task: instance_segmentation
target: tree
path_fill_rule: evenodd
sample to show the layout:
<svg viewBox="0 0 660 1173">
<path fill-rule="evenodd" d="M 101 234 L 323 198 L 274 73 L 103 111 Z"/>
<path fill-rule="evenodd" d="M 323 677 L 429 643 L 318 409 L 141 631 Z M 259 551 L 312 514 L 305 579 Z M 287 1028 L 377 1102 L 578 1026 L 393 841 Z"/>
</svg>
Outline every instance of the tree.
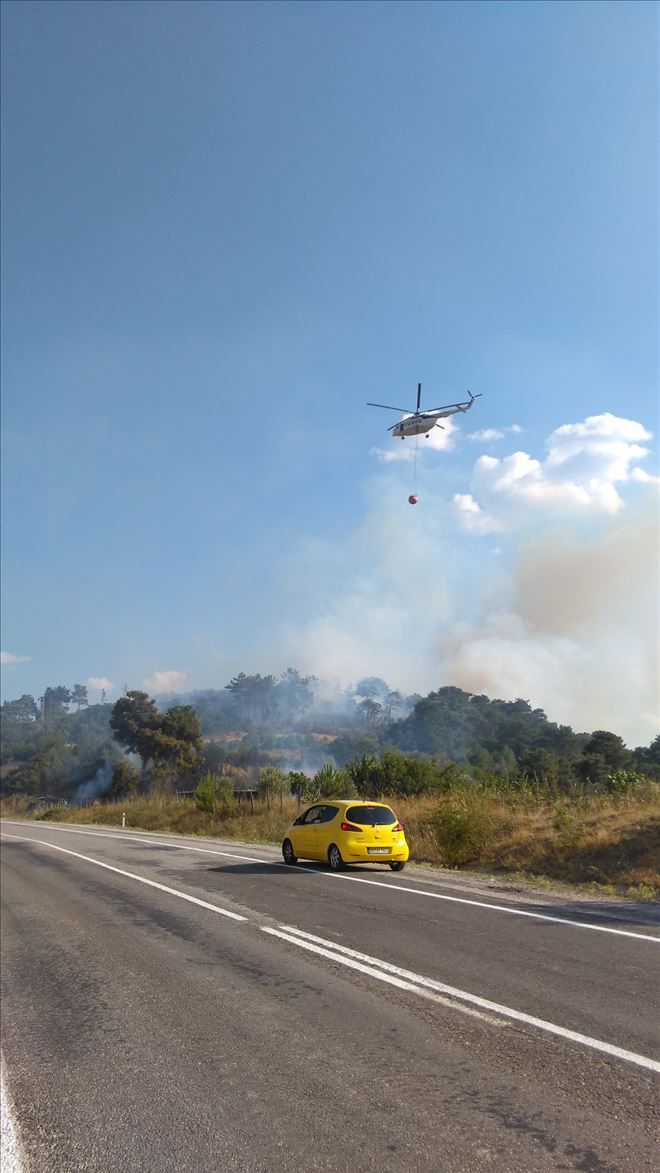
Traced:
<svg viewBox="0 0 660 1173">
<path fill-rule="evenodd" d="M 275 678 L 271 675 L 263 677 L 258 674 L 249 676 L 244 673 L 240 673 L 225 686 L 232 694 L 236 702 L 238 711 L 245 723 L 250 725 L 258 721 L 265 722 L 275 712 Z"/>
<path fill-rule="evenodd" d="M 202 748 L 202 737 L 198 718 L 191 705 L 172 706 L 162 715 L 158 732 L 159 739 L 166 739 L 160 743 L 165 747 L 164 762 L 182 769 L 193 767 Z"/>
<path fill-rule="evenodd" d="M 628 750 L 622 738 L 615 734 L 608 731 L 599 730 L 594 732 L 584 749 L 584 758 L 599 755 L 612 770 L 629 768 L 633 760 L 632 752 Z"/>
<path fill-rule="evenodd" d="M 637 768 L 649 777 L 660 781 L 660 734 L 658 734 L 648 747 L 638 747 L 634 752 L 634 757 Z"/>
<path fill-rule="evenodd" d="M 589 783 L 596 789 L 608 789 L 610 777 L 618 771 L 631 769 L 634 763 L 634 755 L 625 745 L 621 737 L 608 731 L 599 730 L 594 732 L 584 748 L 583 756 L 577 763 L 575 769 L 581 780 Z"/>
<path fill-rule="evenodd" d="M 53 721 L 60 720 L 68 715 L 68 705 L 71 699 L 71 693 L 65 686 L 57 686 L 55 687 L 47 687 L 44 694 L 42 711 L 44 722 L 48 723 Z"/>
<path fill-rule="evenodd" d="M 87 686 L 80 684 L 74 684 L 70 697 L 71 702 L 77 704 L 77 711 L 80 711 L 81 706 L 88 706 L 88 695 Z"/>
<path fill-rule="evenodd" d="M 370 698 L 366 698 L 359 703 L 357 707 L 367 727 L 374 727 L 378 722 L 382 713 L 382 705 Z"/>
<path fill-rule="evenodd" d="M 540 745 L 526 750 L 519 756 L 518 761 L 519 768 L 527 781 L 531 781 L 536 784 L 541 784 L 548 789 L 568 790 L 576 779 L 571 765 L 565 759 Z"/>
<path fill-rule="evenodd" d="M 214 810 L 216 801 L 216 797 L 219 787 L 219 780 L 216 775 L 209 773 L 202 778 L 195 789 L 195 800 L 198 809 L 209 812 Z"/>
<path fill-rule="evenodd" d="M 117 741 L 130 752 L 138 755 L 142 761 L 143 774 L 149 763 L 154 757 L 155 741 L 162 715 L 153 700 L 149 698 L 147 693 L 137 690 L 129 690 L 126 695 L 118 700 L 113 707 L 110 722 Z"/>
<path fill-rule="evenodd" d="M 297 799 L 298 803 L 310 801 L 318 797 L 318 790 L 315 780 L 311 778 L 302 771 L 289 771 L 288 775 L 288 779 L 290 791 Z"/>
<path fill-rule="evenodd" d="M 317 682 L 317 678 L 313 676 L 302 676 L 298 670 L 291 668 L 287 668 L 276 685 L 275 696 L 278 711 L 281 717 L 290 722 L 303 715 L 313 704 L 314 696 L 314 686 Z"/>
<path fill-rule="evenodd" d="M 164 713 L 159 711 L 154 701 L 146 693 L 133 689 L 117 701 L 113 707 L 110 723 L 116 738 L 129 752 L 135 753 L 141 758 L 144 775 L 149 764 L 158 772 L 186 770 L 192 768 L 197 760 L 202 744 L 201 733 L 197 717 L 191 706 L 174 706 Z"/>
<path fill-rule="evenodd" d="M 389 687 L 385 681 L 378 677 L 364 677 L 355 685 L 354 694 L 361 697 L 372 700 L 376 699 L 383 701 L 388 695 L 390 691 Z"/>
<path fill-rule="evenodd" d="M 11 701 L 5 701 L 2 706 L 2 716 L 6 719 L 14 720 L 20 723 L 26 723 L 34 721 L 39 717 L 39 708 L 35 701 L 34 697 L 28 694 L 23 694 L 19 699 Z"/>
<path fill-rule="evenodd" d="M 388 723 L 392 720 L 394 712 L 401 707 L 403 699 L 400 692 L 397 690 L 387 691 L 387 693 L 383 700 L 383 714 L 384 720 Z"/>
<path fill-rule="evenodd" d="M 339 766 L 343 767 L 348 762 L 369 755 L 374 757 L 378 748 L 377 737 L 347 733 L 343 733 L 328 744 L 328 749 Z"/>
<path fill-rule="evenodd" d="M 258 790 L 260 795 L 266 798 L 267 808 L 270 809 L 270 801 L 272 797 L 279 796 L 281 809 L 283 805 L 283 798 L 289 789 L 289 780 L 287 775 L 280 769 L 271 765 L 262 768 L 259 772 Z"/>
<path fill-rule="evenodd" d="M 330 763 L 326 763 L 316 774 L 313 781 L 319 798 L 350 798 L 355 796 L 356 790 L 351 777 L 344 771 L 338 770 Z"/>
<path fill-rule="evenodd" d="M 607 790 L 611 770 L 602 754 L 591 753 L 580 759 L 575 768 L 576 773 L 581 781 L 590 785 L 597 790 Z"/>
</svg>

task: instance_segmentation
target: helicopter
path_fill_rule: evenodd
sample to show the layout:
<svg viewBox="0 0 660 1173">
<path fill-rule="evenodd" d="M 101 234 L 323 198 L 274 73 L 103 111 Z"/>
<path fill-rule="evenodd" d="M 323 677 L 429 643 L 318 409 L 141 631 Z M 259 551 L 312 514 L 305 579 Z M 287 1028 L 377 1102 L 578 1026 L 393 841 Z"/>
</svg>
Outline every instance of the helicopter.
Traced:
<svg viewBox="0 0 660 1173">
<path fill-rule="evenodd" d="M 421 383 L 417 383 L 417 404 L 414 412 L 388 405 L 369 403 L 367 405 L 408 414 L 404 418 L 387 429 L 392 432 L 393 436 L 403 439 L 407 436 L 417 436 L 424 433 L 428 439 L 432 429 L 436 426 L 443 427 L 439 420 L 460 412 L 464 413 L 471 408 L 475 400 L 480 394 L 474 395 L 468 390 L 469 400 L 461 403 L 457 403 L 420 412 L 421 388 Z"/>
</svg>

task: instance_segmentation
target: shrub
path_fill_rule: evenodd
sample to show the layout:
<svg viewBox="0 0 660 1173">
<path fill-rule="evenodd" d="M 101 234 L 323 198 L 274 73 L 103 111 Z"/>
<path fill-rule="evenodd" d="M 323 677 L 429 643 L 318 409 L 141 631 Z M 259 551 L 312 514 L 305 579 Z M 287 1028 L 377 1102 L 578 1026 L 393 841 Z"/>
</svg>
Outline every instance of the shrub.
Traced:
<svg viewBox="0 0 660 1173">
<path fill-rule="evenodd" d="M 388 750 L 378 759 L 368 753 L 346 765 L 346 771 L 352 779 L 360 797 L 375 799 L 393 795 L 404 797 L 426 794 L 439 794 L 447 792 L 451 787 L 455 768 L 454 762 L 442 768 L 433 760 L 408 756 L 395 750 Z"/>
<path fill-rule="evenodd" d="M 300 802 L 308 802 L 318 798 L 318 787 L 316 781 L 301 771 L 289 771 L 288 776 L 290 791 Z"/>
<path fill-rule="evenodd" d="M 265 797 L 268 809 L 270 806 L 270 801 L 272 796 L 279 796 L 280 802 L 282 808 L 284 795 L 288 792 L 289 784 L 287 775 L 277 767 L 269 765 L 262 768 L 259 773 L 258 793 L 261 797 Z"/>
<path fill-rule="evenodd" d="M 568 811 L 563 803 L 556 803 L 552 823 L 555 830 L 558 834 L 559 843 L 561 847 L 569 850 L 575 847 L 584 838 L 586 831 L 585 824 Z"/>
<path fill-rule="evenodd" d="M 491 814 L 487 803 L 475 796 L 456 795 L 431 816 L 430 822 L 443 864 L 452 867 L 479 860 L 482 850 L 497 827 Z"/>
<path fill-rule="evenodd" d="M 200 781 L 195 790 L 195 800 L 198 809 L 204 811 L 213 811 L 219 803 L 232 803 L 234 798 L 232 785 L 230 780 L 208 772 Z"/>
<path fill-rule="evenodd" d="M 338 770 L 330 763 L 326 763 L 316 774 L 313 781 L 319 798 L 351 798 L 356 796 L 356 789 L 352 779 L 348 773 Z"/>
</svg>

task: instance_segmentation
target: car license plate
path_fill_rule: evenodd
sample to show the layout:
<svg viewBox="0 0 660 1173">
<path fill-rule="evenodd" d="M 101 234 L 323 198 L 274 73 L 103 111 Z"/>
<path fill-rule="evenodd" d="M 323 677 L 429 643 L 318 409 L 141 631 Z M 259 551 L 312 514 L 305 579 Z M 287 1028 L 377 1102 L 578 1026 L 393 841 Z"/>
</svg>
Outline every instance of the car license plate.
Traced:
<svg viewBox="0 0 660 1173">
<path fill-rule="evenodd" d="M 367 850 L 369 854 L 390 854 L 390 849 L 387 847 L 368 847 Z"/>
</svg>

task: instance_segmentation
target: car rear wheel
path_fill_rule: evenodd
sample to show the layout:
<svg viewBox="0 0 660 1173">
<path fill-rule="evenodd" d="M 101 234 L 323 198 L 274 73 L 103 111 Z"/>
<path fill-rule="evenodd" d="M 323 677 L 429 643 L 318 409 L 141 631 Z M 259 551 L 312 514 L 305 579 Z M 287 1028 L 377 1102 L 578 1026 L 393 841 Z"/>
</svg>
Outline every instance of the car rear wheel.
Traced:
<svg viewBox="0 0 660 1173">
<path fill-rule="evenodd" d="M 403 870 L 405 866 L 405 862 L 401 861 L 394 861 L 389 864 L 391 870 L 395 871 L 399 871 Z"/>
<path fill-rule="evenodd" d="M 332 843 L 328 851 L 328 861 L 331 869 L 335 871 L 341 871 L 345 866 L 340 850 L 335 844 Z"/>
<path fill-rule="evenodd" d="M 295 855 L 291 841 L 288 839 L 284 839 L 282 846 L 282 853 L 285 864 L 290 865 L 295 865 L 298 861 L 298 857 Z"/>
</svg>

